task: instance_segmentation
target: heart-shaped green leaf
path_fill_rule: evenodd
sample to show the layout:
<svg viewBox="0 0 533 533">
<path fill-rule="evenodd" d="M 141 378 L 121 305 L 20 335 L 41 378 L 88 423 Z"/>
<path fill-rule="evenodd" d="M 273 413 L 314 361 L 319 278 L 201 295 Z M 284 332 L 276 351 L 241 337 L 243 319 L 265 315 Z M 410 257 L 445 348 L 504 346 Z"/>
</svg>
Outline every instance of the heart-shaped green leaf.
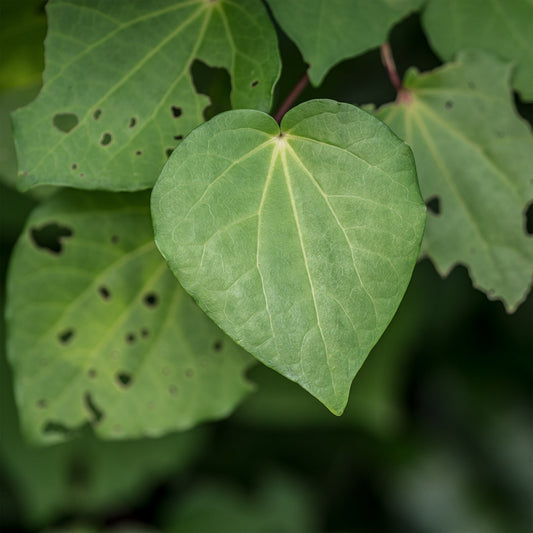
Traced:
<svg viewBox="0 0 533 533">
<path fill-rule="evenodd" d="M 33 212 L 16 246 L 10 265 L 6 316 L 8 321 L 8 356 L 13 366 L 17 401 L 25 434 L 33 441 L 45 443 L 66 439 L 72 429 L 90 421 L 99 436 L 112 439 L 152 436 L 190 427 L 202 421 L 226 416 L 251 388 L 242 373 L 253 359 L 221 332 L 200 310 L 178 284 L 158 252 L 153 241 L 147 194 L 86 193 L 69 191 L 55 196 Z"/>
<path fill-rule="evenodd" d="M 280 128 L 270 116 L 257 111 L 233 111 L 222 114 L 193 131 L 165 166 L 152 194 L 152 209 L 157 245 L 183 286 L 228 334 L 264 363 L 303 386 L 336 413 L 342 413 L 353 377 L 393 316 L 407 286 L 418 252 L 425 222 L 425 208 L 419 192 L 411 150 L 380 121 L 356 107 L 327 100 L 305 102 L 285 115 Z"/>
<path fill-rule="evenodd" d="M 14 114 L 15 138 L 19 162 L 19 185 L 24 190 L 39 184 L 54 184 L 87 189 L 136 190 L 152 187 L 170 152 L 191 129 L 203 122 L 202 112 L 209 102 L 208 98 L 195 90 L 190 69 L 195 59 L 227 69 L 232 77 L 232 105 L 237 108 L 269 109 L 274 85 L 279 75 L 280 61 L 275 31 L 267 12 L 260 0 L 237 2 L 229 0 L 113 0 L 108 2 L 51 0 L 47 5 L 49 28 L 46 44 L 46 66 L 43 89 L 35 101 Z"/>
</svg>

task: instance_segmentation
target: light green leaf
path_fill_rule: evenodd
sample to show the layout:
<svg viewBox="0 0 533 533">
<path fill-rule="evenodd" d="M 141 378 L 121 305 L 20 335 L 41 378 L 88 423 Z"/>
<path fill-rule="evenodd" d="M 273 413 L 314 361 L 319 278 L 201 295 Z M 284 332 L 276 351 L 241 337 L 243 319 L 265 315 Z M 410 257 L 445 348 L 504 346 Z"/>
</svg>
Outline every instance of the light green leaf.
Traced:
<svg viewBox="0 0 533 533">
<path fill-rule="evenodd" d="M 383 106 L 376 115 L 389 124 L 396 133 L 410 144 L 414 152 L 423 197 L 428 201 L 434 199 L 440 203 L 440 209 L 428 217 L 422 252 L 430 256 L 443 276 L 459 263 L 467 265 L 474 285 L 488 294 L 488 298 L 502 300 L 508 311 L 513 311 L 527 294 L 533 271 L 533 240 L 526 235 L 523 214 L 527 204 L 533 197 L 533 139 L 531 128 L 516 114 L 508 84 L 511 67 L 487 54 L 473 51 L 461 53 L 456 62 L 422 75 L 413 70 L 407 73 L 399 102 Z"/>
<path fill-rule="evenodd" d="M 49 31 L 46 42 L 46 65 L 43 90 L 34 103 L 14 114 L 15 135 L 19 161 L 20 187 L 24 190 L 41 183 L 62 185 L 89 189 L 136 190 L 151 187 L 166 160 L 167 155 L 188 132 L 203 121 L 202 111 L 209 102 L 208 97 L 196 93 L 190 71 L 193 61 L 198 58 L 213 66 L 225 67 L 230 71 L 233 87 L 232 102 L 235 107 L 269 110 L 273 87 L 279 75 L 280 62 L 275 31 L 261 0 L 247 0 L 243 2 L 199 0 L 116 0 L 109 2 L 52 0 L 48 5 Z"/>
<path fill-rule="evenodd" d="M 304 387 L 338 415 L 345 407 L 352 379 L 391 319 L 406 289 L 419 249 L 425 217 L 410 150 L 382 123 L 356 107 L 327 100 L 312 100 L 287 112 L 279 128 L 271 117 L 258 111 L 232 111 L 222 114 L 195 130 L 171 157 L 155 187 L 152 198 L 152 211 L 157 245 L 185 289 L 226 332 L 261 361 Z"/>
<path fill-rule="evenodd" d="M 267 0 L 277 21 L 290 38 L 297 44 L 306 62 L 310 63 L 309 76 L 313 85 L 320 85 L 329 69 L 344 59 L 359 55 L 378 46 L 384 42 L 391 27 L 409 13 L 418 8 L 423 0 Z"/>
<path fill-rule="evenodd" d="M 450 60 L 463 49 L 477 48 L 496 54 L 499 58 L 514 62 L 515 69 L 512 79 L 512 86 L 520 92 L 523 99 L 533 101 L 533 47 L 531 43 L 533 32 L 533 0 L 429 0 L 422 19 L 424 28 L 432 47 L 445 60 Z"/>
<path fill-rule="evenodd" d="M 162 435 L 169 431 L 186 429 L 202 421 L 226 416 L 251 388 L 241 375 L 252 359 L 220 331 L 200 310 L 176 282 L 155 247 L 149 215 L 147 194 L 90 194 L 71 191 L 57 196 L 33 212 L 15 249 L 10 266 L 6 317 L 9 325 L 8 356 L 14 368 L 17 401 L 24 431 L 31 440 L 43 443 L 65 439 L 72 429 L 91 421 L 98 436 L 112 439 Z"/>
</svg>

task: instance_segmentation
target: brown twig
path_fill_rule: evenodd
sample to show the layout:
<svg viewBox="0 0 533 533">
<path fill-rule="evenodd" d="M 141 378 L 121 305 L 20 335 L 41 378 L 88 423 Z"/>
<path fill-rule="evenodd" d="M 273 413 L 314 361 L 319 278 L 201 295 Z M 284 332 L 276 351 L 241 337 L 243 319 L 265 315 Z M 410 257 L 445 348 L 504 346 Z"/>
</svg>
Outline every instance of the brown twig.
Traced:
<svg viewBox="0 0 533 533">
<path fill-rule="evenodd" d="M 382 44 L 380 49 L 382 62 L 387 72 L 390 81 L 393 86 L 398 93 L 402 90 L 403 86 L 397 71 L 396 66 L 389 43 L 387 42 Z"/>
<path fill-rule="evenodd" d="M 297 83 L 283 102 L 276 113 L 275 112 L 274 118 L 278 124 L 282 121 L 281 120 L 285 114 L 292 106 L 295 101 L 306 87 L 309 82 L 309 77 L 307 71 Z"/>
</svg>

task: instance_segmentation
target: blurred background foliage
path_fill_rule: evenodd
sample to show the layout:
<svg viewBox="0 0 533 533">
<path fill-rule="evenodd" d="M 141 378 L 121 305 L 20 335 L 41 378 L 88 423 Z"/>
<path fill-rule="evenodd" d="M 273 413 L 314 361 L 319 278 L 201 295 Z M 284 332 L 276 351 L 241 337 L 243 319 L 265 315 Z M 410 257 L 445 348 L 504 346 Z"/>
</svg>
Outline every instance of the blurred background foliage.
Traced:
<svg viewBox="0 0 533 533">
<path fill-rule="evenodd" d="M 425 258 L 416 267 L 410 287 L 398 313 L 355 380 L 347 412 L 338 419 L 297 386 L 260 365 L 249 371 L 249 378 L 258 384 L 257 390 L 229 419 L 159 439 L 121 442 L 98 441 L 87 428 L 72 442 L 46 448 L 32 448 L 23 441 L 18 426 L 9 368 L 5 360 L 3 321 L 0 330 L 0 527 L 6 531 L 93 532 L 100 531 L 202 533 L 310 533 L 315 532 L 526 533 L 533 530 L 533 396 L 532 333 L 533 299 L 531 295 L 514 315 L 507 315 L 500 303 L 491 303 L 472 287 L 465 267 L 459 266 L 443 281 Z M 4 301 L 8 257 L 26 216 L 39 199 L 54 192 L 49 188 L 24 196 L 15 191 L 16 162 L 8 112 L 32 100 L 39 88 L 43 63 L 43 39 L 47 28 L 43 1 L 2 0 L 0 16 L 0 182 L 1 276 L 0 301 Z M 327 97 L 360 105 L 372 102 L 378 105 L 396 98 L 375 50 L 335 67 L 319 88 L 307 87 L 300 99 Z M 440 65 L 427 44 L 416 15 L 400 23 L 392 32 L 391 43 L 401 73 L 412 64 L 422 71 Z M 196 62 L 192 70 L 197 89 L 211 96 L 213 104 L 205 111 L 206 119 L 229 107 L 229 77 L 225 71 Z M 279 31 L 284 72 L 276 90 L 274 110 L 307 68 L 294 45 Z M 531 121 L 533 106 L 516 102 L 522 116 Z"/>
</svg>

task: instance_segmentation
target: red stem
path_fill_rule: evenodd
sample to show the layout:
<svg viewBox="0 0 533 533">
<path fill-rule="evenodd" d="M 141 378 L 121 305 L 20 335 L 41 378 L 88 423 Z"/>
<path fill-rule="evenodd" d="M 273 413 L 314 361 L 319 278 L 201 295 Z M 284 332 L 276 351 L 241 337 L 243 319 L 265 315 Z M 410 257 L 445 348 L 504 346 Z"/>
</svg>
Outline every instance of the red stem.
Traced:
<svg viewBox="0 0 533 533">
<path fill-rule="evenodd" d="M 393 86 L 399 94 L 403 88 L 402 83 L 397 71 L 396 66 L 389 43 L 386 42 L 382 44 L 380 49 L 382 62 L 387 72 L 390 81 Z"/>
<path fill-rule="evenodd" d="M 306 87 L 309 82 L 309 77 L 307 71 L 297 83 L 293 88 L 278 110 L 274 116 L 274 118 L 278 124 L 282 121 L 281 120 L 287 111 L 291 108 L 295 101 Z"/>
</svg>

